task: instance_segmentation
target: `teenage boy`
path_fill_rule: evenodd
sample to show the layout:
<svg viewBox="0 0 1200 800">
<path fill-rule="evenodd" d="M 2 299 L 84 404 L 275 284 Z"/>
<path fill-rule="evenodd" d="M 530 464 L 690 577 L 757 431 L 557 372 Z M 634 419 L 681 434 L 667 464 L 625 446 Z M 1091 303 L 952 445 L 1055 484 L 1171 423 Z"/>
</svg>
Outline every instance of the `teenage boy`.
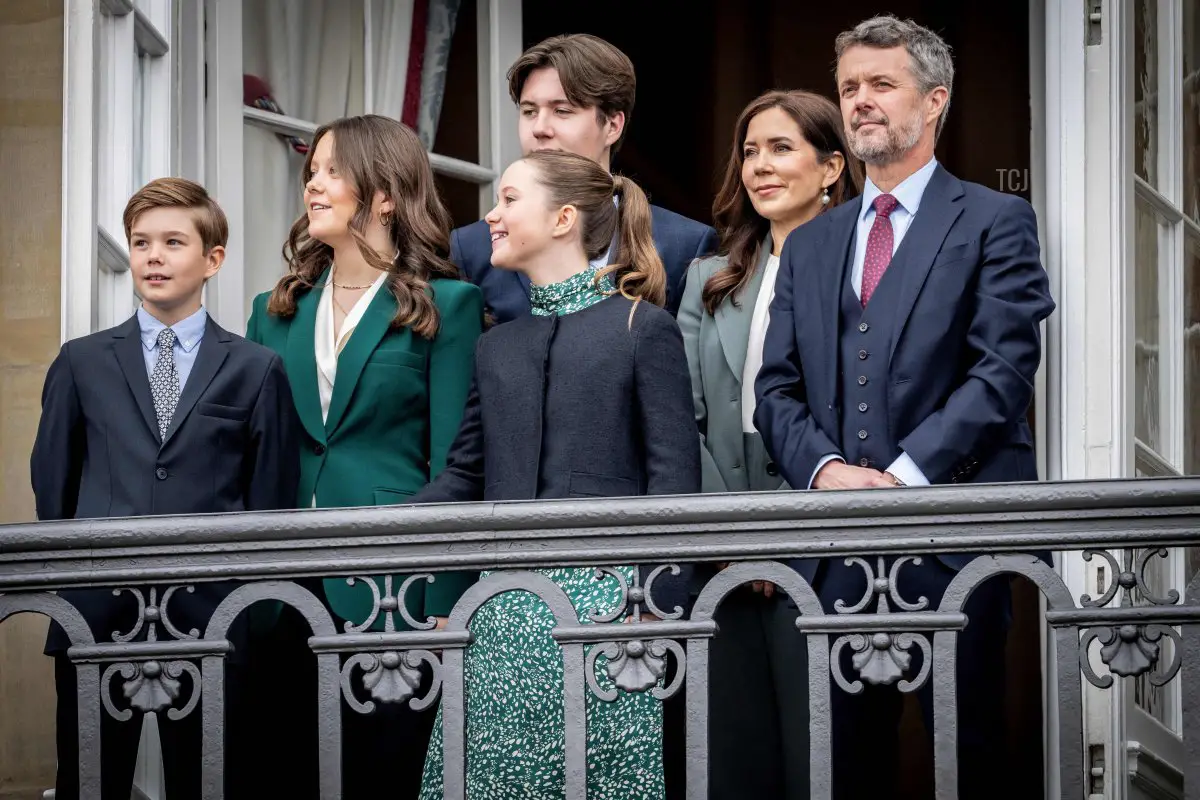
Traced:
<svg viewBox="0 0 1200 800">
<path fill-rule="evenodd" d="M 134 316 L 119 326 L 66 343 L 48 370 L 42 397 L 42 414 L 31 460 L 32 483 L 39 520 L 224 512 L 293 508 L 298 480 L 298 423 L 281 358 L 268 349 L 225 331 L 208 316 L 202 304 L 203 284 L 221 268 L 229 231 L 225 215 L 203 187 L 181 178 L 165 178 L 150 182 L 129 200 L 123 218 L 135 288 L 143 303 Z M 58 800 L 77 800 L 79 793 L 76 678 L 64 630 L 53 624 L 45 652 L 54 656 L 57 696 Z M 158 714 L 167 791 L 172 799 L 201 797 L 201 715 L 197 709 L 180 721 Z M 121 723 L 101 711 L 102 790 L 100 800 L 129 800 L 142 716 Z M 139 626 L 138 605 L 131 593 L 97 589 L 60 592 L 84 615 L 98 643 Z M 178 591 L 162 611 L 179 631 L 204 630 L 215 607 L 233 588 L 231 584 L 197 583 L 193 592 Z M 161 640 L 170 636 L 153 618 L 141 625 L 141 639 L 152 624 Z M 180 701 L 199 689 L 184 679 Z M 120 680 L 100 689 L 119 696 Z M 243 637 L 231 632 L 236 651 Z"/>
<path fill-rule="evenodd" d="M 608 42 L 585 33 L 548 38 L 526 50 L 508 71 L 510 97 L 519 107 L 518 133 L 523 153 L 544 149 L 559 149 L 586 156 L 608 169 L 623 140 L 634 107 L 636 80 L 633 64 L 623 52 Z M 487 310 L 497 324 L 529 313 L 529 279 L 519 272 L 492 269 L 489 225 L 481 220 L 451 232 L 451 260 L 462 269 L 467 278 L 482 289 Z M 687 269 L 695 258 L 709 254 L 716 249 L 717 237 L 714 228 L 651 204 L 653 238 L 668 275 L 667 311 L 676 314 Z M 608 263 L 608 254 L 600 258 L 600 267 Z"/>
</svg>

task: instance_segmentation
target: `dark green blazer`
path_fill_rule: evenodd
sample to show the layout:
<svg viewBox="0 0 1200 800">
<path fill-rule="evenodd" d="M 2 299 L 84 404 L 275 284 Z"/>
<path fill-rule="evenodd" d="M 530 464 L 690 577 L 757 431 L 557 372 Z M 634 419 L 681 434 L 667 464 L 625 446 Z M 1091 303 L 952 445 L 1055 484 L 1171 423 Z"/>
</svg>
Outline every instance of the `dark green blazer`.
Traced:
<svg viewBox="0 0 1200 800">
<path fill-rule="evenodd" d="M 285 319 L 267 313 L 268 292 L 255 297 L 246 337 L 277 351 L 283 358 L 297 411 L 304 429 L 300 453 L 301 477 L 296 500 L 298 508 L 327 508 L 403 504 L 443 469 L 450 446 L 458 430 L 473 372 L 474 348 L 483 326 L 483 303 L 480 289 L 465 281 L 438 279 L 431 281 L 431 290 L 440 315 L 440 330 L 432 342 L 390 323 L 398 307 L 386 285 L 377 293 L 339 355 L 336 379 L 326 422 L 322 422 L 314 341 L 317 310 L 326 276 L 300 298 L 295 315 Z M 418 620 L 427 615 L 445 615 L 477 575 L 440 573 L 432 585 L 417 581 L 407 593 L 407 606 Z M 329 606 L 343 618 L 360 625 L 371 613 L 373 592 L 362 581 L 349 586 L 344 578 L 324 581 Z M 404 576 L 393 576 L 392 589 L 397 591 Z"/>
</svg>

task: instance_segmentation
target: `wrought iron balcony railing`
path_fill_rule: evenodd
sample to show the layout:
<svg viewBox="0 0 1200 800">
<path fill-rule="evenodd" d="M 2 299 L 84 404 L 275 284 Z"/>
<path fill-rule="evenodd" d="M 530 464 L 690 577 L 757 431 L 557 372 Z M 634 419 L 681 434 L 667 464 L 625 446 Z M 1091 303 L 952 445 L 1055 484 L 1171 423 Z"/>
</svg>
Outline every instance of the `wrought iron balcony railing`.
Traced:
<svg viewBox="0 0 1200 800">
<path fill-rule="evenodd" d="M 24 611 L 46 614 L 66 629 L 78 675 L 82 797 L 99 797 L 101 760 L 97 743 L 101 716 L 164 711 L 173 718 L 202 713 L 204 797 L 222 797 L 224 668 L 231 622 L 255 601 L 278 600 L 296 607 L 311 624 L 319 674 L 321 797 L 340 798 L 341 702 L 368 714 L 352 687 L 357 672 L 373 702 L 444 705 L 445 797 L 464 798 L 465 732 L 463 662 L 473 614 L 494 595 L 520 589 L 538 594 L 558 619 L 553 634 L 563 653 L 567 798 L 585 797 L 585 692 L 611 693 L 596 681 L 597 655 L 616 687 L 666 696 L 686 684 L 688 798 L 707 797 L 708 654 L 716 607 L 735 587 L 753 580 L 771 581 L 800 609 L 797 634 L 808 637 L 812 797 L 828 797 L 830 765 L 829 693 L 859 690 L 864 681 L 911 691 L 933 680 L 937 797 L 957 796 L 955 665 L 957 637 L 968 621 L 962 609 L 971 590 L 997 573 L 1023 574 L 1044 594 L 1055 667 L 1047 678 L 1057 689 L 1057 728 L 1047 745 L 1059 761 L 1057 797 L 1085 797 L 1081 704 L 1083 679 L 1103 689 L 1120 677 L 1146 676 L 1160 686 L 1200 662 L 1200 581 L 1156 593 L 1145 579 L 1146 565 L 1172 547 L 1194 545 L 1200 512 L 1200 479 L 1182 479 L 919 488 L 861 492 L 803 492 L 348 509 L 56 522 L 0 526 L 0 620 Z M 565 594 L 536 568 L 587 565 L 606 575 L 617 564 L 658 564 L 646 584 L 624 582 L 625 612 L 648 608 L 664 621 L 635 624 L 582 624 Z M 371 619 L 339 631 L 323 603 L 295 580 L 312 576 L 359 578 L 392 573 L 415 575 L 375 594 Z M 850 559 L 868 574 L 868 593 L 859 604 L 826 614 L 809 584 L 781 562 L 800 557 Z M 79 612 L 53 591 L 102 585 L 136 594 L 143 626 L 96 642 Z M 409 616 L 402 598 L 413 583 L 452 570 L 496 570 L 462 596 L 443 629 Z M 898 595 L 895 578 L 915 557 L 946 553 L 981 554 L 959 572 L 937 608 Z M 654 583 L 671 564 L 737 562 L 708 579 L 687 616 L 655 606 Z M 1114 579 L 1101 597 L 1074 596 L 1053 568 L 1027 552 L 1082 551 L 1106 560 Z M 171 597 L 202 581 L 245 581 L 222 602 L 204 630 L 180 630 L 170 619 Z M 1187 798 L 1200 797 L 1200 679 L 1181 685 Z M 162 685 L 187 676 L 195 685 L 181 708 Z M 847 646 L 864 655 L 849 676 L 829 654 Z M 434 671 L 433 689 L 419 697 L 412 673 L 423 661 Z M 130 706 L 118 708 L 101 686 L 122 680 Z M 904 655 L 916 647 L 926 654 L 918 675 L 903 673 Z M 670 686 L 659 681 L 668 658 L 678 662 Z M 386 630 L 371 632 L 367 623 L 384 618 Z M 412 630 L 396 630 L 399 615 Z"/>
</svg>

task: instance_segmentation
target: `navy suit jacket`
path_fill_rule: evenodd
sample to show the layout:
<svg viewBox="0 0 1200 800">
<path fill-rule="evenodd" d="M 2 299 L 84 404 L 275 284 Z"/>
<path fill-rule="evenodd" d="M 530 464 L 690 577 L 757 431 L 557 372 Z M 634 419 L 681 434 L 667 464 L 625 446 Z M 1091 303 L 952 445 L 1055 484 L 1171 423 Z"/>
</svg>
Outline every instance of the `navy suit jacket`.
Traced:
<svg viewBox="0 0 1200 800">
<path fill-rule="evenodd" d="M 925 191 L 919 208 L 888 269 L 904 269 L 888 358 L 887 410 L 893 457 L 906 452 L 932 484 L 1037 480 L 1035 456 L 1027 416 L 1041 355 L 1039 325 L 1055 308 L 1041 262 L 1034 211 L 1024 199 L 958 180 L 939 165 Z M 839 364 L 840 302 L 855 239 L 861 199 L 855 199 L 794 230 L 784 245 L 756 389 L 755 424 L 789 485 L 806 488 L 822 456 L 842 453 Z M 966 556 L 941 559 L 952 566 L 962 566 Z"/>
<path fill-rule="evenodd" d="M 299 425 L 282 360 L 272 351 L 226 331 L 210 319 L 166 436 L 160 441 L 137 316 L 119 326 L 65 343 L 48 371 L 42 397 L 42 414 L 31 458 L 31 475 L 38 520 L 51 520 L 226 512 L 293 508 L 299 479 Z M 82 612 L 98 641 L 109 641 L 113 631 L 128 632 L 136 621 L 136 604 L 128 591 L 114 597 L 110 590 L 72 590 L 59 593 Z M 170 600 L 168 612 L 178 630 L 203 629 L 214 608 L 233 587 L 227 583 L 201 583 L 190 593 L 179 591 Z M 64 651 L 68 643 L 60 627 L 53 625 L 46 652 Z"/>
<path fill-rule="evenodd" d="M 489 225 L 483 220 L 452 230 L 450 260 L 462 270 L 466 278 L 482 289 L 486 309 L 497 324 L 525 315 L 530 311 L 528 278 L 520 273 L 492 267 Z M 667 310 L 675 316 L 682 294 L 687 270 L 694 259 L 710 254 L 716 248 L 717 234 L 712 227 L 651 204 L 653 235 L 656 247 L 666 269 L 668 282 Z"/>
</svg>

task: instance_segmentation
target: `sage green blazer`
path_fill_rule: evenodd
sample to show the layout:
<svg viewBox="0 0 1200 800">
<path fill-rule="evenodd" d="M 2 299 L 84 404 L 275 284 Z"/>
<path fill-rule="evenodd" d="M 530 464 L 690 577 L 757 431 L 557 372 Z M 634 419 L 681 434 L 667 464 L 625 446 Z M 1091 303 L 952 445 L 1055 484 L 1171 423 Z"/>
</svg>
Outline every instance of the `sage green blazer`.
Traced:
<svg viewBox="0 0 1200 800">
<path fill-rule="evenodd" d="M 685 289 L 677 317 L 683 336 L 691 377 L 696 420 L 699 428 L 702 447 L 702 492 L 768 491 L 789 488 L 768 456 L 759 433 L 744 433 L 742 425 L 742 377 L 747 354 L 752 315 L 762 281 L 762 274 L 772 247 L 769 236 L 761 246 L 759 258 L 752 278 L 736 300 L 727 298 L 712 316 L 703 308 L 702 289 L 710 277 L 728 264 L 727 256 L 712 256 L 695 260 L 688 270 Z"/>
<path fill-rule="evenodd" d="M 268 292 L 255 297 L 246 337 L 278 352 L 284 361 L 296 408 L 306 433 L 299 454 L 301 473 L 296 502 L 298 508 L 326 508 L 404 504 L 442 470 L 451 444 L 459 428 L 473 373 L 474 350 L 484 322 L 481 290 L 466 281 L 438 279 L 431 281 L 431 291 L 440 316 L 440 330 L 432 341 L 390 324 L 398 306 L 385 285 L 374 297 L 339 356 L 337 374 L 327 418 L 323 423 L 318 387 L 315 342 L 316 314 L 325 279 L 323 275 L 315 287 L 300 297 L 294 317 L 283 318 L 267 313 Z M 418 580 L 407 593 L 407 606 L 418 621 L 427 615 L 445 615 L 478 574 L 474 573 L 439 573 L 432 585 Z M 372 589 L 360 581 L 351 586 L 343 577 L 323 582 L 330 607 L 343 618 L 359 625 L 369 617 L 373 601 Z M 405 576 L 393 576 L 392 591 L 398 590 Z M 406 627 L 397 614 L 396 626 Z M 373 627 L 382 628 L 382 618 Z"/>
</svg>

